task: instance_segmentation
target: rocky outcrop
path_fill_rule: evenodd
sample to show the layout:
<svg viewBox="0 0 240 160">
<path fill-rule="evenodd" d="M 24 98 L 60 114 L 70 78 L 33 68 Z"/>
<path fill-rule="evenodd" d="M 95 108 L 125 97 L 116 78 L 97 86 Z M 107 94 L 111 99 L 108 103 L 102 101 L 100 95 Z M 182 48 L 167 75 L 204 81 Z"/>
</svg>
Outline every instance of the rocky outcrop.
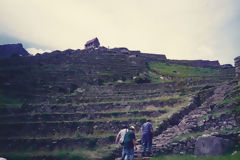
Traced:
<svg viewBox="0 0 240 160">
<path fill-rule="evenodd" d="M 235 65 L 235 71 L 237 80 L 240 81 L 240 56 L 239 56 L 234 59 Z"/>
<path fill-rule="evenodd" d="M 195 149 L 194 151 L 195 155 L 200 156 L 215 156 L 224 154 L 227 151 L 231 148 L 233 143 L 228 139 L 226 139 L 219 137 L 212 136 L 206 135 L 207 136 L 202 136 L 198 138 L 195 144 Z"/>
<path fill-rule="evenodd" d="M 0 58 L 5 58 L 13 56 L 28 56 L 29 54 L 23 47 L 21 43 L 17 44 L 12 44 L 0 45 Z"/>
</svg>

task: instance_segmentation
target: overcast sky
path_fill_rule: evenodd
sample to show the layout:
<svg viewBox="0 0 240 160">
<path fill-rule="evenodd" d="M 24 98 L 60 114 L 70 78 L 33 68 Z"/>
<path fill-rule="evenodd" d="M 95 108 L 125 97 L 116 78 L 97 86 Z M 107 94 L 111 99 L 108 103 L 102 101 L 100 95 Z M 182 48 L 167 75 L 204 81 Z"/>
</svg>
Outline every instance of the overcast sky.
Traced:
<svg viewBox="0 0 240 160">
<path fill-rule="evenodd" d="M 147 53 L 153 53 L 166 54 L 167 58 L 172 59 L 192 59 L 219 60 L 221 64 L 229 63 L 233 64 L 233 58 L 240 55 L 240 0 L 0 0 L 0 44 L 21 42 L 28 51 L 32 52 L 50 50 L 64 50 L 69 48 L 76 49 L 78 48 L 83 49 L 85 42 L 91 38 L 98 37 L 102 46 L 113 48 L 114 47 L 126 47 L 133 50 L 140 50 Z"/>
</svg>

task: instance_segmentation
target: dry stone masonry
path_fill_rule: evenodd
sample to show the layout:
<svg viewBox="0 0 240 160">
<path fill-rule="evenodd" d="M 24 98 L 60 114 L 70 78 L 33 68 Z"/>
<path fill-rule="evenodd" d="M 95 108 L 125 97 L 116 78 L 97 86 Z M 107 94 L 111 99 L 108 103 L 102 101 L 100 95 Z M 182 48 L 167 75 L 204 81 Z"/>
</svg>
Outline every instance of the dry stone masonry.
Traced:
<svg viewBox="0 0 240 160">
<path fill-rule="evenodd" d="M 209 97 L 202 105 L 198 107 L 198 103 L 196 101 L 197 96 L 193 102 L 189 106 L 193 105 L 196 107 L 191 107 L 192 111 L 186 112 L 184 117 L 176 116 L 179 118 L 174 125 L 165 125 L 169 127 L 162 130 L 164 131 L 156 131 L 161 133 L 153 138 L 153 154 L 161 153 L 164 154 L 172 153 L 177 154 L 183 154 L 188 153 L 193 154 L 194 152 L 198 156 L 206 155 L 207 156 L 219 155 L 224 153 L 231 148 L 239 133 L 238 132 L 234 133 L 226 134 L 220 134 L 216 131 L 231 129 L 236 126 L 236 120 L 232 116 L 228 116 L 222 117 L 215 123 L 211 122 L 213 119 L 201 121 L 202 117 L 209 114 L 213 109 L 216 104 L 224 99 L 224 95 L 234 87 L 229 84 L 225 83 L 220 86 L 216 88 L 212 88 L 208 89 L 208 92 L 205 92 L 205 97 Z M 203 133 L 204 131 L 211 133 L 211 135 L 200 137 L 198 138 L 194 136 L 183 138 L 176 142 L 173 140 L 182 135 L 188 135 L 193 134 L 197 132 Z M 138 145 L 138 149 L 136 153 L 136 157 L 141 159 L 141 145 Z M 208 145 L 208 139 L 210 139 L 214 144 Z M 215 124 L 217 126 L 211 126 L 211 124 Z M 209 93 L 212 93 L 212 96 L 209 96 Z M 221 146 L 215 147 L 216 144 Z M 171 121 L 171 118 L 167 120 L 167 121 Z M 208 146 L 200 146 L 204 144 Z"/>
<path fill-rule="evenodd" d="M 144 54 L 139 51 L 133 51 L 123 48 L 108 49 L 108 48 L 98 46 L 82 50 L 74 50 L 56 51 L 35 56 L 15 57 L 0 60 L 0 80 L 1 96 L 12 103 L 4 103 L 0 108 L 0 153 L 21 152 L 39 152 L 38 157 L 32 157 L 28 159 L 58 159 L 52 155 L 47 156 L 42 153 L 50 154 L 54 151 L 67 151 L 68 155 L 82 148 L 87 149 L 86 156 L 98 155 L 98 157 L 93 157 L 89 159 L 102 159 L 112 153 L 116 155 L 107 158 L 112 159 L 120 156 L 119 152 L 113 152 L 113 145 L 115 136 L 121 127 L 127 125 L 135 125 L 137 132 L 146 119 L 150 118 L 157 127 L 153 141 L 153 153 L 194 153 L 195 144 L 197 140 L 197 135 L 179 139 L 179 136 L 191 134 L 198 132 L 217 132 L 217 130 L 235 129 L 239 125 L 234 118 L 234 114 L 227 114 L 219 116 L 210 116 L 214 110 L 218 107 L 217 103 L 221 102 L 227 95 L 228 90 L 232 89 L 231 85 L 223 82 L 233 80 L 235 76 L 234 67 L 221 67 L 217 61 L 172 61 L 167 59 L 165 55 Z M 165 75 L 149 68 L 149 62 L 153 62 L 169 64 L 177 64 L 185 66 L 204 67 L 209 67 L 214 70 L 210 75 L 184 78 L 171 77 L 170 74 Z M 154 74 L 151 81 L 160 76 L 170 78 L 156 83 L 137 83 L 134 78 Z M 93 147 L 103 150 L 101 155 L 92 150 Z M 224 139 L 235 137 L 236 133 L 232 135 L 226 134 Z M 137 157 L 141 155 L 141 146 L 138 145 Z M 216 133 L 212 136 L 221 137 L 222 135 Z"/>
</svg>

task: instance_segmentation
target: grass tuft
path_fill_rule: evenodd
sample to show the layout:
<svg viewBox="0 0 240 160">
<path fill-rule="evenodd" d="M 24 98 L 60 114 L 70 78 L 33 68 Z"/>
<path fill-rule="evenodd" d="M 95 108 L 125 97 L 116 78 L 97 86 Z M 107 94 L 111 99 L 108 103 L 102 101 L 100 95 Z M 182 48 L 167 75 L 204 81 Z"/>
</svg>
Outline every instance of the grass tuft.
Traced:
<svg viewBox="0 0 240 160">
<path fill-rule="evenodd" d="M 234 155 L 229 154 L 220 156 L 212 157 L 197 157 L 193 155 L 160 155 L 153 158 L 151 159 L 154 160 L 239 160 L 240 158 L 240 153 L 238 150 L 238 153 Z"/>
</svg>

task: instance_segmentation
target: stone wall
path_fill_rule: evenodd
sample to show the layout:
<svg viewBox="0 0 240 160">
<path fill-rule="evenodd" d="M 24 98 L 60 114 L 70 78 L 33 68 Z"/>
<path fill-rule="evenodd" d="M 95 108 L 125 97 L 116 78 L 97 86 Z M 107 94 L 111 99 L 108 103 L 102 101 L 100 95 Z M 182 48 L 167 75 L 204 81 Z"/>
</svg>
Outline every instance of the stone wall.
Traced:
<svg viewBox="0 0 240 160">
<path fill-rule="evenodd" d="M 237 80 L 240 81 L 240 56 L 239 56 L 234 59 L 235 65 L 235 71 Z"/>
<path fill-rule="evenodd" d="M 170 143 L 163 147 L 158 151 L 158 153 L 167 154 L 193 154 L 195 149 L 196 142 L 200 136 L 198 138 L 198 136 L 196 137 L 184 138 L 181 140 L 177 142 Z M 227 140 L 231 142 L 231 146 L 232 146 L 236 143 L 238 136 L 239 133 L 230 133 L 226 134 L 212 134 L 208 136 L 213 136 Z M 232 147 L 227 147 L 223 149 L 228 149 Z M 206 134 L 205 136 L 207 136 Z"/>
<path fill-rule="evenodd" d="M 185 65 L 197 67 L 211 67 L 216 68 L 220 67 L 220 65 L 218 61 L 201 60 L 170 60 L 168 61 L 175 64 L 184 65 Z"/>
<path fill-rule="evenodd" d="M 118 129 L 124 126 L 129 126 L 134 125 L 137 131 L 139 131 L 141 126 L 146 120 L 145 118 L 142 119 L 130 119 L 123 121 L 118 120 L 106 121 L 67 121 L 45 122 L 23 123 L 9 123 L 1 124 L 0 127 L 1 133 L 0 131 L 0 136 L 3 137 L 20 137 L 18 136 L 27 137 L 45 137 L 43 136 L 53 137 L 57 135 L 60 136 L 70 136 L 68 135 L 74 136 L 76 135 L 76 131 L 83 135 L 95 134 L 95 135 L 99 133 L 105 133 L 106 131 L 110 131 L 115 134 L 120 130 Z M 1 144 L 1 139 L 0 142 Z"/>
<path fill-rule="evenodd" d="M 189 105 L 180 110 L 180 111 L 175 113 L 170 117 L 162 122 L 156 129 L 155 133 L 154 131 L 155 136 L 160 134 L 170 126 L 177 125 L 181 121 L 183 117 L 193 110 L 201 105 L 213 92 L 215 88 L 216 87 L 209 87 L 211 88 L 203 89 L 198 93 L 198 94 L 191 98 L 190 103 Z"/>
<path fill-rule="evenodd" d="M 29 151 L 33 151 L 40 150 L 44 151 L 63 150 L 76 150 L 82 147 L 87 147 L 92 148 L 96 146 L 100 146 L 108 144 L 113 144 L 115 139 L 115 136 L 107 136 L 109 137 L 89 138 L 80 137 L 76 138 L 61 138 L 57 139 L 51 138 L 47 138 L 37 139 L 39 138 L 33 139 L 2 139 L 0 145 L 0 149 L 2 152 L 17 151 L 23 151 L 27 149 Z"/>
</svg>

